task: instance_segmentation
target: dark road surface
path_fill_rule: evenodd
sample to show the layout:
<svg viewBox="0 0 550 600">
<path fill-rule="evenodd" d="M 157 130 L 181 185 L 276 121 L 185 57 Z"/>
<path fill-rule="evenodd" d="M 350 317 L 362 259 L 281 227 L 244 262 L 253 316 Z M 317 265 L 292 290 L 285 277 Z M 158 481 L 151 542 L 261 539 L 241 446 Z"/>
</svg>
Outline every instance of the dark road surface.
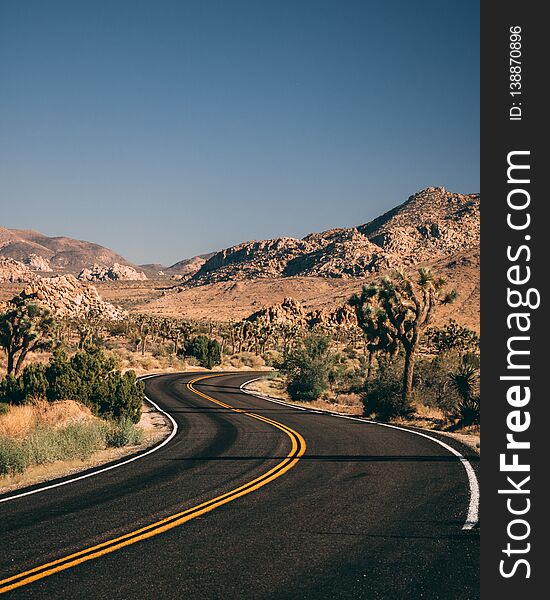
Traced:
<svg viewBox="0 0 550 600">
<path fill-rule="evenodd" d="M 54 599 L 347 599 L 470 599 L 479 598 L 479 529 L 463 530 L 470 499 L 469 480 L 459 459 L 431 440 L 400 430 L 294 409 L 244 394 L 238 386 L 255 375 L 241 372 L 195 382 L 196 390 L 235 408 L 256 414 L 258 418 L 219 405 L 187 388 L 187 382 L 199 374 L 168 375 L 146 380 L 146 395 L 171 414 L 179 426 L 176 435 L 165 446 L 143 458 L 89 478 L 0 504 L 1 526 L 0 592 L 19 580 L 26 585 L 6 591 L 5 598 Z M 58 560 L 100 544 L 118 544 L 111 541 L 146 527 L 189 509 L 187 521 L 164 531 L 159 523 L 149 530 L 157 534 L 39 579 L 20 574 Z M 232 500 L 202 514 L 193 508 L 219 497 Z M 299 459 L 300 441 L 290 430 L 300 433 L 308 447 Z M 477 457 L 455 444 L 477 470 Z M 239 496 L 224 494 L 242 488 Z M 264 487 L 251 488 L 253 480 Z M 269 420 L 283 424 L 276 428 Z"/>
</svg>

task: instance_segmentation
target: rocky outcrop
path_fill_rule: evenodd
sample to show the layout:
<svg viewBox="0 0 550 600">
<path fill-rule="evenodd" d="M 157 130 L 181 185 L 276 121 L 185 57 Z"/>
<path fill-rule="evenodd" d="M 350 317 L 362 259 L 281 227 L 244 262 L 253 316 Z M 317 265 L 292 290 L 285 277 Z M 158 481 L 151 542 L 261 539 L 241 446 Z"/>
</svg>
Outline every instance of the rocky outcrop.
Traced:
<svg viewBox="0 0 550 600">
<path fill-rule="evenodd" d="M 449 192 L 443 187 L 430 187 L 412 196 L 402 205 L 366 224 L 358 227 L 358 231 L 386 252 L 399 256 L 405 266 L 431 261 L 479 246 L 480 210 L 480 194 L 465 195 Z"/>
<path fill-rule="evenodd" d="M 81 271 L 78 276 L 78 279 L 82 281 L 102 281 L 144 281 L 148 279 L 145 273 L 137 271 L 136 269 L 130 266 L 115 263 L 108 267 L 103 267 L 95 263 L 90 269 L 86 268 Z"/>
<path fill-rule="evenodd" d="M 300 302 L 291 297 L 287 297 L 280 303 L 265 307 L 249 316 L 246 320 L 253 322 L 261 320 L 270 324 L 279 325 L 289 324 L 304 327 L 312 327 L 317 325 L 328 327 L 351 327 L 357 325 L 357 320 L 355 312 L 351 306 L 347 305 L 340 306 L 333 310 L 323 309 L 317 309 L 307 312 Z"/>
<path fill-rule="evenodd" d="M 276 324 L 278 325 L 287 324 L 303 326 L 307 326 L 308 322 L 308 314 L 301 303 L 290 297 L 284 299 L 282 303 L 272 305 L 265 307 L 249 316 L 246 320 L 252 322 L 260 320 L 264 321 L 270 324 Z"/>
<path fill-rule="evenodd" d="M 390 269 L 403 268 L 434 261 L 479 246 L 479 194 L 467 195 L 452 193 L 441 187 L 431 187 L 411 196 L 406 202 L 371 222 L 354 228 L 334 229 L 309 235 L 302 239 L 283 237 L 270 240 L 246 242 L 220 251 L 207 260 L 195 274 L 188 278 L 184 285 L 190 287 L 224 281 L 299 276 L 311 276 L 333 278 L 361 278 Z"/>
<path fill-rule="evenodd" d="M 32 270 L 42 272 L 52 272 L 53 270 L 50 265 L 49 261 L 43 257 L 34 253 L 30 253 L 24 260 L 24 264 L 28 266 Z"/>
<path fill-rule="evenodd" d="M 383 270 L 400 266 L 401 262 L 398 257 L 389 252 L 385 252 L 378 246 L 371 242 L 355 228 L 338 230 L 334 233 L 316 234 L 307 236 L 305 240 L 318 245 L 319 249 L 304 255 L 295 258 L 288 262 L 282 273 L 283 276 L 315 276 L 337 278 L 363 277 L 370 273 L 377 273 Z"/>
<path fill-rule="evenodd" d="M 8 258 L 0 257 L 0 282 L 13 283 L 26 283 L 34 281 L 39 277 L 30 270 L 28 266 L 18 261 Z"/>
<path fill-rule="evenodd" d="M 205 258 L 199 256 L 177 263 L 165 271 L 170 275 L 172 279 L 177 280 L 184 281 L 195 274 L 206 262 Z"/>
<path fill-rule="evenodd" d="M 220 251 L 210 258 L 189 281 L 189 285 L 200 285 L 219 281 L 238 280 L 257 278 L 271 278 L 281 276 L 288 263 L 293 259 L 313 251 L 317 248 L 305 240 L 300 240 L 293 238 L 283 237 L 269 240 L 246 242 Z"/>
<path fill-rule="evenodd" d="M 49 309 L 54 315 L 61 317 L 87 317 L 94 316 L 108 320 L 120 320 L 126 316 L 125 311 L 102 300 L 95 287 L 83 284 L 72 275 L 64 275 L 48 278 L 43 278 L 26 286 L 20 295 L 21 298 L 37 302 Z"/>
</svg>

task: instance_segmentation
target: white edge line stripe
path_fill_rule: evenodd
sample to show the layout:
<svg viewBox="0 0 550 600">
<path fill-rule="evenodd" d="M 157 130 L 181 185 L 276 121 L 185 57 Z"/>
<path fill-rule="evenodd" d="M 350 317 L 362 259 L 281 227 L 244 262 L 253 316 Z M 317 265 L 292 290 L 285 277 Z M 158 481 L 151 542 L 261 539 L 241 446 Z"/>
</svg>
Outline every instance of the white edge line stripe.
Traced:
<svg viewBox="0 0 550 600">
<path fill-rule="evenodd" d="M 144 395 L 144 398 L 157 410 L 168 418 L 172 425 L 172 430 L 169 436 L 160 443 L 145 452 L 113 465 L 108 466 L 83 475 L 78 476 L 61 482 L 40 487 L 33 490 L 10 496 L 6 498 L 0 498 L 0 503 L 6 502 L 62 486 L 97 475 L 133 462 L 142 458 L 155 452 L 170 442 L 177 433 L 178 427 L 176 422 L 171 415 L 162 409 L 153 401 Z M 141 380 L 159 376 L 161 374 L 154 374 L 140 377 Z"/>
<path fill-rule="evenodd" d="M 282 400 L 276 399 L 252 392 L 244 387 L 249 384 L 263 378 L 259 377 L 244 382 L 239 388 L 245 393 L 267 401 L 287 406 L 295 409 L 342 418 L 399 430 L 428 439 L 438 444 L 454 455 L 458 457 L 466 472 L 468 478 L 470 493 L 469 505 L 466 520 L 462 528 L 464 530 L 471 530 L 479 522 L 479 507 L 480 495 L 479 484 L 474 469 L 468 460 L 459 452 L 455 448 L 436 438 L 421 432 L 394 425 L 351 416 L 340 413 L 330 411 L 312 410 L 291 404 Z"/>
</svg>

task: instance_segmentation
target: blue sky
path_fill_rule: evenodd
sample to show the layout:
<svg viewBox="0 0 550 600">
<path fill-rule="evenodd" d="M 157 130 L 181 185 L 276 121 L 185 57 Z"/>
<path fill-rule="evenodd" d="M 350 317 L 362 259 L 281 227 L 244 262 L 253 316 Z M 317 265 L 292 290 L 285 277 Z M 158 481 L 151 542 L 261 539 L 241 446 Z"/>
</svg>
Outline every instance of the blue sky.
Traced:
<svg viewBox="0 0 550 600">
<path fill-rule="evenodd" d="M 372 219 L 426 186 L 441 185 L 461 193 L 479 192 L 479 2 L 312 0 L 139 0 L 39 1 L 1 0 L 0 15 L 0 225 L 74 237 L 104 244 L 136 263 L 160 262 L 165 264 L 244 241 L 288 235 L 297 237 L 332 227 L 357 225 Z"/>
</svg>

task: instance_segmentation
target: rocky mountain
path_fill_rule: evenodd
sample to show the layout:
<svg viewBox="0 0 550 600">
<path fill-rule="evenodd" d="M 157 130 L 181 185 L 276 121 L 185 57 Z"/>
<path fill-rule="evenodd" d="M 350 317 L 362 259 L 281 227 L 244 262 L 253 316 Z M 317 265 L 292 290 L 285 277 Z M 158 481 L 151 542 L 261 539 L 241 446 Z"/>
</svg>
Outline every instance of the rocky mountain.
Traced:
<svg viewBox="0 0 550 600">
<path fill-rule="evenodd" d="M 270 240 L 246 242 L 217 252 L 198 269 L 183 285 L 190 287 L 219 282 L 249 279 L 307 276 L 335 278 L 359 278 L 392 268 L 406 267 L 435 260 L 479 246 L 479 194 L 466 195 L 449 192 L 443 187 L 430 187 L 413 195 L 404 203 L 373 221 L 357 227 L 336 229 L 310 234 L 302 239 L 283 237 Z"/>
<path fill-rule="evenodd" d="M 11 283 L 24 283 L 31 282 L 39 278 L 38 276 L 30 270 L 28 266 L 20 262 L 10 258 L 0 257 L 0 282 Z"/>
<path fill-rule="evenodd" d="M 130 266 L 115 263 L 108 267 L 104 267 L 95 263 L 90 269 L 86 268 L 81 271 L 78 276 L 78 279 L 82 281 L 146 281 L 147 277 L 145 273 L 141 272 Z"/>
<path fill-rule="evenodd" d="M 195 274 L 215 253 L 211 253 L 203 254 L 187 259 L 182 260 L 168 267 L 163 269 L 164 273 L 172 276 L 172 277 L 184 280 Z"/>
<path fill-rule="evenodd" d="M 431 261 L 479 246 L 480 206 L 480 194 L 464 195 L 450 192 L 443 188 L 430 187 L 410 197 L 406 202 L 372 221 L 357 228 L 359 232 L 385 251 L 399 256 L 405 265 Z"/>
<path fill-rule="evenodd" d="M 35 231 L 9 229 L 0 227 L 0 257 L 11 258 L 21 262 L 31 261 L 37 264 L 40 259 L 46 261 L 52 271 L 78 273 L 84 268 L 97 263 L 102 266 L 108 266 L 118 263 L 124 265 L 131 265 L 125 259 L 112 251 L 97 244 L 65 237 L 50 237 Z"/>
<path fill-rule="evenodd" d="M 49 309 L 54 315 L 61 317 L 88 317 L 93 316 L 109 320 L 119 320 L 127 314 L 119 308 L 103 300 L 98 293 L 95 287 L 83 284 L 70 274 L 48 278 L 43 278 L 27 285 L 19 295 L 25 299 L 37 302 Z"/>
<path fill-rule="evenodd" d="M 339 325 L 346 327 L 357 325 L 357 319 L 354 309 L 350 306 L 345 304 L 332 310 L 324 309 L 315 309 L 308 312 L 300 302 L 291 297 L 287 297 L 280 303 L 265 307 L 249 316 L 246 320 L 251 322 L 262 321 L 272 324 L 285 325 L 283 324 L 296 325 L 303 327 L 312 327 L 316 325 L 321 325 L 330 327 Z"/>
</svg>

